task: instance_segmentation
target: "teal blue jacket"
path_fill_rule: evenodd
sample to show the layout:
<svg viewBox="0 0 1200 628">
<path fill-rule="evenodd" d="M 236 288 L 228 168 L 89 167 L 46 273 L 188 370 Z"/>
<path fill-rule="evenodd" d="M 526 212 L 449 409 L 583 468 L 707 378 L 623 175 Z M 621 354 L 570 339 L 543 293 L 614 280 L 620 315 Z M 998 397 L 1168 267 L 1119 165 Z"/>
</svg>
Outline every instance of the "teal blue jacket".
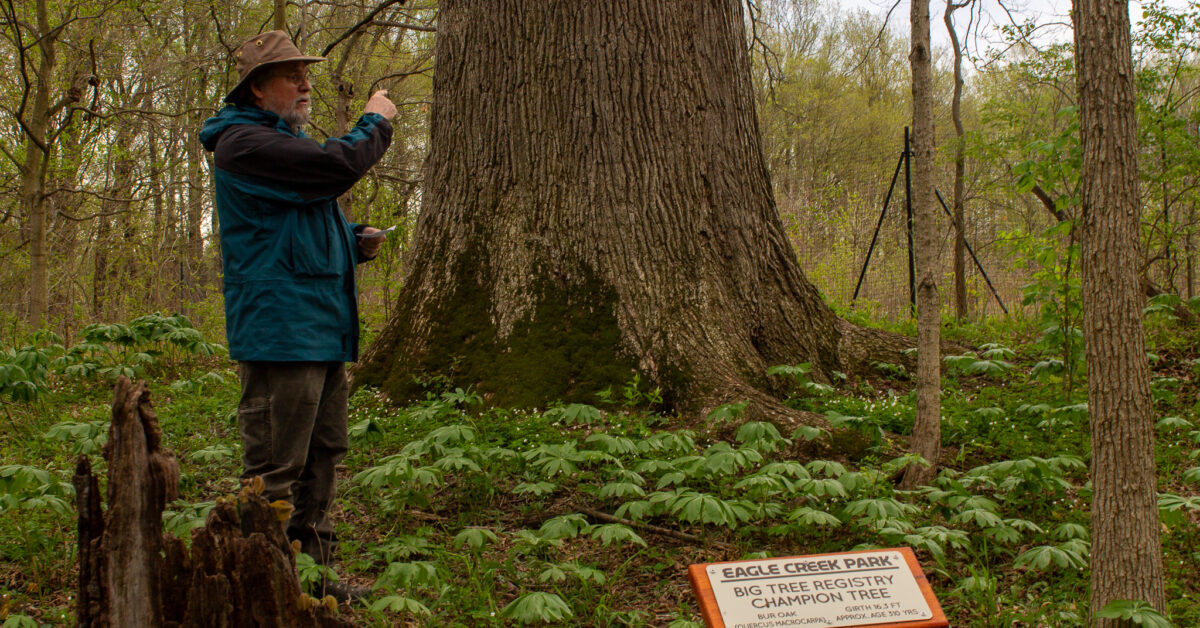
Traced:
<svg viewBox="0 0 1200 628">
<path fill-rule="evenodd" d="M 365 114 L 347 135 L 320 143 L 293 130 L 275 114 L 252 106 L 229 105 L 205 122 L 199 137 L 205 149 L 214 153 L 213 169 L 223 266 L 226 327 L 230 356 L 237 361 L 355 361 L 358 356 L 359 329 L 354 266 L 364 260 L 358 251 L 355 232 L 363 227 L 346 222 L 335 199 L 350 189 L 383 155 L 391 141 L 392 128 L 379 114 Z"/>
</svg>

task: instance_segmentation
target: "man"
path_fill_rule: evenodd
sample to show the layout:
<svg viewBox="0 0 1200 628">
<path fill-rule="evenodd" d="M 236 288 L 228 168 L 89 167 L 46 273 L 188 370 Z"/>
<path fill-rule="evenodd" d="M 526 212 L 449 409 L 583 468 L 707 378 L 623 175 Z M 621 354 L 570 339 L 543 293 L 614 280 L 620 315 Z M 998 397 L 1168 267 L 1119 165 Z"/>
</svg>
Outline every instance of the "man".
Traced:
<svg viewBox="0 0 1200 628">
<path fill-rule="evenodd" d="M 320 563 L 329 565 L 337 540 L 327 514 L 336 492 L 335 466 L 347 453 L 347 382 L 344 363 L 357 360 L 359 339 L 354 265 L 373 258 L 386 235 L 378 229 L 346 222 L 335 199 L 348 190 L 380 159 L 390 144 L 395 107 L 383 90 L 372 95 L 355 127 L 347 135 L 320 143 L 306 137 L 300 129 L 308 120 L 311 87 L 307 75 L 308 65 L 325 59 L 302 55 L 283 31 L 271 31 L 252 38 L 236 51 L 239 81 L 226 98 L 227 106 L 205 122 L 200 138 L 205 148 L 214 153 L 214 175 L 223 264 L 227 338 L 232 359 L 238 360 L 242 391 L 237 415 L 243 446 L 243 479 L 262 476 L 268 500 L 287 500 L 294 508 L 286 532 Z M 344 600 L 366 593 L 328 582 L 324 592 Z"/>
</svg>

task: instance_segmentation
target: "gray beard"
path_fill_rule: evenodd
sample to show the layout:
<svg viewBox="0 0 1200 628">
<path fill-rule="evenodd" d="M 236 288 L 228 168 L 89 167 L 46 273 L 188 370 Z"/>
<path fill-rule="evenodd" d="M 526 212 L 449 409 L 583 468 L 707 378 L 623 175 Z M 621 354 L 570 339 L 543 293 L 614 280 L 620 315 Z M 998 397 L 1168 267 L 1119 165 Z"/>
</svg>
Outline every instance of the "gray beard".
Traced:
<svg viewBox="0 0 1200 628">
<path fill-rule="evenodd" d="M 294 108 L 287 112 L 280 114 L 281 119 L 292 128 L 297 130 L 308 124 L 310 120 L 308 113 L 302 113 Z"/>
<path fill-rule="evenodd" d="M 265 103 L 258 101 L 256 105 L 279 116 L 288 126 L 294 130 L 299 130 L 310 122 L 310 116 L 309 112 L 301 112 L 297 107 L 295 102 L 285 111 L 280 111 L 270 107 Z"/>
</svg>

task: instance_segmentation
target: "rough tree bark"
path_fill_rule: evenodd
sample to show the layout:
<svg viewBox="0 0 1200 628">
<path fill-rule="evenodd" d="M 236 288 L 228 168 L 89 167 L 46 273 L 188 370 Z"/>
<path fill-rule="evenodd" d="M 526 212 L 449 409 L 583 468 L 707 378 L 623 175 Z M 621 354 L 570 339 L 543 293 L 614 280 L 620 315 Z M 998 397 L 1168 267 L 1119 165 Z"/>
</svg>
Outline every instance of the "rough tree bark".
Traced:
<svg viewBox="0 0 1200 628">
<path fill-rule="evenodd" d="M 163 626 L 161 581 L 163 542 L 161 515 L 166 503 L 176 495 L 180 469 L 173 455 L 161 448 L 161 433 L 144 382 L 134 385 L 122 376 L 115 389 L 109 437 L 103 452 L 109 468 L 108 511 L 102 515 L 98 486 L 86 457 L 81 457 L 74 480 L 79 516 L 80 592 L 77 609 L 78 626 Z"/>
<path fill-rule="evenodd" d="M 1082 220 L 1081 224 L 1083 320 L 1088 378 L 1088 405 L 1091 423 L 1093 501 L 1091 510 L 1092 540 L 1091 609 L 1093 613 L 1114 599 L 1144 600 L 1160 611 L 1166 610 L 1156 491 L 1152 409 L 1145 346 L 1138 268 L 1140 254 L 1136 119 L 1128 7 L 1123 0 L 1074 0 L 1073 11 L 1083 157 L 1081 175 Z M 1131 623 L 1097 619 L 1096 626 L 1116 626 Z"/>
<path fill-rule="evenodd" d="M 76 616 L 80 628 L 130 627 L 198 628 L 240 626 L 277 626 L 345 628 L 351 624 L 335 616 L 336 604 L 331 597 L 318 602 L 302 594 L 296 572 L 294 550 L 284 535 L 280 511 L 261 497 L 261 479 L 242 490 L 236 499 L 219 499 L 203 528 L 193 531 L 190 550 L 180 539 L 162 533 L 162 511 L 177 490 L 180 469 L 173 455 L 162 449 L 161 432 L 144 381 L 135 385 L 122 376 L 115 389 L 112 422 L 104 454 L 108 464 L 108 512 L 102 509 L 99 485 L 86 455 L 79 458 L 74 479 L 78 512 L 79 577 Z"/>
<path fill-rule="evenodd" d="M 379 385 L 399 398 L 422 394 L 417 380 L 436 373 L 478 388 L 493 405 L 536 407 L 557 399 L 594 401 L 595 391 L 627 382 L 635 369 L 677 410 L 702 411 L 722 403 L 750 398 L 752 412 L 784 415 L 765 373 L 771 365 L 811 362 L 817 375 L 844 368 L 838 343 L 853 343 L 865 336 L 843 337 L 837 319 L 799 268 L 774 204 L 756 121 L 740 1 L 720 0 L 674 3 L 643 0 L 615 3 L 527 0 L 503 3 L 457 0 L 440 4 L 430 145 L 422 210 L 416 226 L 408 274 L 393 317 L 357 372 L 357 381 Z"/>
<path fill-rule="evenodd" d="M 912 0 L 910 13 L 911 45 L 909 58 L 911 63 L 913 106 L 912 160 L 914 165 L 912 186 L 916 241 L 916 295 L 918 338 L 917 369 L 917 407 L 910 448 L 930 463 L 928 467 L 913 466 L 906 470 L 902 485 L 908 488 L 931 483 L 936 474 L 940 453 L 941 424 L 940 409 L 940 300 L 937 284 L 937 216 L 934 193 L 934 144 L 932 66 L 931 62 L 929 0 Z"/>
</svg>

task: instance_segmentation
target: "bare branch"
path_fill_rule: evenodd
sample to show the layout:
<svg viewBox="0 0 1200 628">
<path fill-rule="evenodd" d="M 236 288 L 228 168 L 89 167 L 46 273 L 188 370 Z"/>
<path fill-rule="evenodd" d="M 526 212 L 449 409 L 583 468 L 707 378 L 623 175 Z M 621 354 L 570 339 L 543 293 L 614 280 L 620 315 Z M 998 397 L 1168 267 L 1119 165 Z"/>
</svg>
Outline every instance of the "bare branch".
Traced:
<svg viewBox="0 0 1200 628">
<path fill-rule="evenodd" d="M 1060 223 L 1068 220 L 1069 218 L 1057 205 L 1053 198 L 1042 188 L 1035 183 L 1031 191 L 1039 200 L 1051 215 Z"/>
<path fill-rule="evenodd" d="M 395 28 L 416 31 L 436 33 L 437 29 L 436 26 L 428 26 L 410 23 L 384 20 L 373 20 L 373 25 L 391 28 Z"/>
<path fill-rule="evenodd" d="M 84 216 L 75 216 L 67 213 L 61 210 L 57 211 L 55 215 L 74 222 L 85 222 L 96 218 L 113 216 L 129 212 L 131 210 L 125 209 L 109 212 L 99 212 Z M 92 193 L 91 194 L 100 198 L 106 198 L 100 195 Z"/>
<path fill-rule="evenodd" d="M 122 2 L 122 0 L 114 0 L 92 15 L 80 16 L 72 16 L 54 27 L 44 34 L 42 34 L 34 41 L 29 44 L 29 48 L 40 45 L 43 40 L 52 39 L 57 39 L 58 35 L 70 25 L 78 21 L 97 20 L 104 16 L 108 11 Z"/>
<path fill-rule="evenodd" d="M 368 93 L 372 93 L 375 91 L 378 84 L 386 80 L 395 78 L 402 79 L 412 75 L 423 74 L 433 70 L 433 66 L 426 66 L 416 70 L 399 72 L 386 75 L 375 80 L 371 85 L 367 92 Z"/>
<path fill-rule="evenodd" d="M 28 125 L 25 120 L 21 118 L 17 118 L 18 124 L 29 140 L 39 148 L 42 152 L 49 152 L 44 142 L 44 139 L 36 136 L 33 131 Z"/>
<path fill-rule="evenodd" d="M 422 184 L 425 180 L 422 178 L 407 179 L 382 172 L 373 172 L 372 176 L 377 179 L 400 184 L 414 186 Z"/>
<path fill-rule="evenodd" d="M 406 0 L 384 0 L 380 5 L 373 10 L 359 22 L 346 31 L 326 47 L 323 51 L 321 56 L 328 56 L 334 48 L 344 40 L 355 33 L 364 26 L 371 24 L 374 20 L 375 16 L 391 5 L 404 2 Z"/>
<path fill-rule="evenodd" d="M 209 13 L 212 18 L 215 27 L 218 40 L 230 55 L 238 47 L 234 44 L 232 45 L 226 40 L 225 35 L 222 29 L 222 20 L 215 14 L 215 3 L 209 6 Z"/>
<path fill-rule="evenodd" d="M 79 102 L 82 98 L 82 90 L 77 86 L 72 86 L 61 98 L 47 109 L 47 118 L 52 117 L 70 105 Z"/>
<path fill-rule="evenodd" d="M 17 52 L 17 68 L 19 69 L 22 81 L 22 88 L 20 103 L 15 113 L 14 117 L 28 133 L 24 123 L 24 116 L 32 85 L 28 72 L 26 54 L 26 47 L 23 46 L 21 33 L 22 25 L 17 16 L 12 0 L 8 0 L 1 5 L 5 16 L 14 26 L 14 45 Z M 30 26 L 25 24 L 25 30 L 35 30 Z"/>
<path fill-rule="evenodd" d="M 0 144 L 0 151 L 19 168 L 21 165 L 20 161 L 8 148 L 8 147 L 3 144 Z"/>
<path fill-rule="evenodd" d="M 101 84 L 99 78 L 99 72 L 94 37 L 88 43 L 92 70 L 88 83 L 93 89 L 93 93 L 92 102 L 90 106 L 91 109 L 98 109 L 100 94 L 99 88 Z"/>
<path fill-rule="evenodd" d="M 1003 0 L 997 0 L 997 4 L 1006 14 L 1014 27 L 1018 26 L 1017 22 L 1015 17 L 1005 4 Z M 1039 49 L 1025 36 L 1023 31 L 1019 27 L 1015 30 L 1020 36 L 1021 40 L 1035 50 Z"/>
<path fill-rule="evenodd" d="M 889 9 L 881 25 L 880 29 L 871 43 L 867 46 L 862 59 L 850 70 L 849 74 L 854 74 L 860 67 L 866 63 L 871 52 L 876 46 L 882 42 L 884 33 L 885 33 L 892 14 L 899 6 L 903 0 L 896 0 Z"/>
<path fill-rule="evenodd" d="M 755 0 L 746 0 L 746 4 L 751 28 L 751 42 L 748 50 L 752 56 L 755 49 L 759 49 L 767 74 L 768 89 L 773 89 L 774 83 L 778 81 L 782 75 L 778 54 L 759 36 L 758 26 L 760 21 L 761 10 Z"/>
</svg>

